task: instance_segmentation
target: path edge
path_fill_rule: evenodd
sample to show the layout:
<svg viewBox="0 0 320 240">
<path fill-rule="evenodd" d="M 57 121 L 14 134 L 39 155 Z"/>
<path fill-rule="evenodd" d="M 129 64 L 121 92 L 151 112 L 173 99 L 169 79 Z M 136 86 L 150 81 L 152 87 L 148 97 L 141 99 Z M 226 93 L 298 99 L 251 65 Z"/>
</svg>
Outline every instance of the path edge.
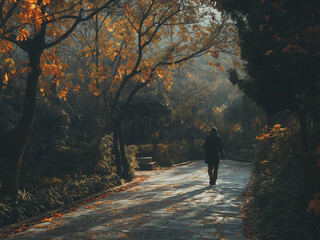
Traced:
<svg viewBox="0 0 320 240">
<path fill-rule="evenodd" d="M 68 210 L 79 205 L 80 205 L 85 202 L 89 203 L 97 200 L 97 198 L 106 194 L 110 194 L 118 192 L 127 189 L 127 187 L 131 187 L 135 186 L 139 184 L 147 178 L 146 176 L 140 176 L 138 175 L 134 180 L 105 190 L 98 193 L 93 194 L 64 206 L 57 208 L 47 212 L 43 213 L 37 215 L 23 220 L 19 222 L 10 224 L 2 227 L 0 229 L 0 237 L 2 237 L 2 235 L 7 235 L 14 231 L 16 229 L 18 229 L 22 227 L 28 227 L 42 222 L 39 220 L 50 217 L 59 212 L 64 213 Z"/>
</svg>

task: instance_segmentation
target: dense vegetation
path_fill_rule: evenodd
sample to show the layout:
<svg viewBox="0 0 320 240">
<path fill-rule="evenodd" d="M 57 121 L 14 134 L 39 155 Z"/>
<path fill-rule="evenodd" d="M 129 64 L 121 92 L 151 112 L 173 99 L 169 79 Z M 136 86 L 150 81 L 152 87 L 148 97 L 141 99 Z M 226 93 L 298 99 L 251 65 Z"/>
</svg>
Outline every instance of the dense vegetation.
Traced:
<svg viewBox="0 0 320 240">
<path fill-rule="evenodd" d="M 73 1 L 14 1 L 8 0 L 0 3 L 0 165 L 1 188 L 0 211 L 0 226 L 18 221 L 61 206 L 133 179 L 137 168 L 136 156 L 152 156 L 159 166 L 168 166 L 191 159 L 203 159 L 203 139 L 215 125 L 222 138 L 226 157 L 235 157 L 255 160 L 250 193 L 259 212 L 261 233 L 265 239 L 316 239 L 320 233 L 320 184 L 319 157 L 320 151 L 319 100 L 319 3 L 312 1 L 287 0 L 283 1 L 244 0 L 232 1 L 151 0 L 147 1 L 84 1 L 73 6 Z M 240 45 L 242 62 L 238 58 Z"/>
<path fill-rule="evenodd" d="M 320 187 L 319 154 L 320 144 L 319 140 L 320 132 L 319 123 L 320 117 L 319 64 L 320 8 L 319 1 L 282 0 L 280 1 L 248 0 L 230 1 L 218 0 L 212 2 L 229 13 L 236 24 L 240 38 L 241 56 L 245 63 L 246 76 L 239 77 L 237 71 L 233 70 L 229 72 L 230 80 L 235 84 L 248 96 L 266 110 L 268 127 L 260 137 L 257 147 L 251 194 L 255 206 L 260 209 L 260 226 L 262 239 L 318 239 L 320 235 L 320 204 L 319 197 Z"/>
</svg>

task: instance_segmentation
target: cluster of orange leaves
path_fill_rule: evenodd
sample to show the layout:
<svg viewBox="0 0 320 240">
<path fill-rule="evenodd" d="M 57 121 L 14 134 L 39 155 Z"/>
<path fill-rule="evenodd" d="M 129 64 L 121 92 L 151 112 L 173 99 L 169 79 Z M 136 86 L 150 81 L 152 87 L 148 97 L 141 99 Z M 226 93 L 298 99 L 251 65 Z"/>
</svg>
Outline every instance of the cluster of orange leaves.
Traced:
<svg viewBox="0 0 320 240">
<path fill-rule="evenodd" d="M 67 94 L 69 90 L 69 89 L 73 88 L 73 91 L 79 93 L 80 91 L 80 85 L 73 86 L 70 82 L 66 80 L 65 72 L 69 67 L 69 65 L 65 64 L 54 52 L 50 51 L 44 51 L 43 55 L 41 57 L 41 62 L 42 76 L 45 77 L 52 79 L 51 84 L 46 81 L 41 81 L 40 84 L 40 91 L 43 95 L 47 94 L 51 94 L 53 93 L 51 85 L 57 87 L 61 86 L 61 88 L 57 95 L 61 99 L 66 100 Z M 63 83 L 63 86 L 60 85 Z"/>
<path fill-rule="evenodd" d="M 4 36 L 9 35 L 7 28 L 11 24 L 13 24 L 12 28 L 16 28 L 16 40 L 22 42 L 28 40 L 29 36 L 33 36 L 42 28 L 42 24 L 46 21 L 47 22 L 53 20 L 53 16 L 57 17 L 63 14 L 62 8 L 69 9 L 68 5 L 73 5 L 72 1 L 58 0 L 54 1 L 48 0 L 44 0 L 40 1 L 36 0 L 26 0 L 18 2 L 15 0 L 8 0 L 3 2 L 1 7 L 4 14 L 10 12 L 11 8 L 16 4 L 16 11 L 13 12 L 11 17 L 12 21 L 8 20 L 7 26 L 0 26 L 0 34 Z M 41 58 L 41 64 L 42 76 L 52 78 L 52 84 L 59 86 L 60 82 L 65 82 L 64 77 L 64 71 L 69 67 L 61 61 L 52 51 L 45 51 Z M 16 72 L 16 63 L 12 60 L 12 66 L 8 67 L 6 65 L 6 61 L 2 61 L 1 66 L 2 70 L 0 76 L 2 79 L 2 90 L 6 89 L 8 84 L 8 80 L 16 78 L 18 74 L 23 74 L 30 70 L 26 67 L 20 66 Z M 60 30 L 62 22 L 57 21 L 52 21 L 52 23 L 47 24 L 47 36 L 56 36 L 61 35 Z M 0 41 L 0 55 L 6 56 L 8 52 L 15 52 L 12 42 L 7 41 L 2 38 Z M 52 94 L 51 85 L 47 82 L 41 82 L 40 78 L 40 91 L 44 94 Z M 69 88 L 74 86 L 70 84 L 64 86 L 58 96 L 60 99 L 65 99 Z M 76 86 L 73 91 L 80 92 L 80 86 Z M 29 63 L 25 62 L 24 65 Z"/>
<path fill-rule="evenodd" d="M 273 126 L 269 132 L 266 132 L 268 128 L 267 125 L 264 130 L 266 133 L 261 134 L 263 135 L 257 136 L 256 135 L 256 140 L 263 140 L 273 138 L 279 134 L 280 133 L 287 130 L 286 128 L 282 128 L 280 124 L 277 124 Z"/>
<path fill-rule="evenodd" d="M 95 64 L 88 64 L 86 75 L 90 80 L 88 87 L 91 92 L 97 97 L 101 92 L 99 84 L 107 80 L 111 81 L 110 91 L 116 90 L 119 83 L 123 80 L 123 76 L 127 75 L 134 69 L 138 57 L 135 52 L 136 48 L 137 29 L 142 26 L 141 44 L 151 41 L 148 54 L 144 54 L 139 67 L 140 73 L 135 76 L 132 80 L 136 82 L 150 82 L 155 81 L 154 75 L 161 79 L 168 90 L 170 90 L 172 83 L 171 78 L 173 73 L 169 69 L 174 68 L 174 53 L 180 52 L 186 55 L 192 54 L 195 48 L 201 47 L 211 33 L 208 29 L 198 24 L 193 24 L 192 28 L 196 38 L 195 40 L 192 34 L 188 34 L 190 29 L 182 24 L 178 25 L 180 30 L 178 34 L 180 44 L 172 42 L 162 41 L 172 36 L 166 27 L 156 32 L 156 23 L 169 16 L 179 9 L 179 4 L 166 3 L 166 1 L 148 1 L 136 1 L 137 9 L 127 4 L 124 11 L 126 17 L 120 18 L 115 18 L 109 17 L 104 20 L 102 15 L 101 20 L 106 22 L 103 25 L 107 31 L 100 31 L 99 34 L 100 39 L 98 44 L 92 44 L 92 48 L 87 46 L 79 53 L 86 57 L 98 58 Z M 48 0 L 39 1 L 35 0 L 26 0 L 17 16 L 20 22 L 17 37 L 17 41 L 25 41 L 40 29 L 44 21 L 52 21 L 47 27 L 46 35 L 49 37 L 61 36 L 61 20 L 54 21 L 53 16 L 56 20 L 62 13 L 61 9 L 69 9 L 71 3 L 72 7 L 72 1 L 58 0 L 54 1 Z M 53 79 L 51 83 L 47 81 L 40 81 L 40 90 L 42 94 L 52 94 L 52 87 L 64 83 L 64 86 L 59 88 L 58 97 L 65 100 L 69 89 L 73 87 L 73 91 L 80 92 L 80 85 L 74 86 L 70 83 L 66 83 L 64 73 L 67 68 L 53 52 L 46 51 L 42 56 L 41 63 L 42 75 Z M 175 16 L 168 22 L 168 26 L 175 26 L 179 21 L 194 22 L 194 18 L 197 14 L 201 16 L 201 10 L 198 9 L 193 17 L 187 11 L 180 13 Z M 111 76 L 110 71 L 100 63 L 103 57 L 113 61 L 119 56 L 124 60 L 119 67 L 114 76 Z M 172 66 L 165 67 L 157 66 L 159 59 L 165 58 L 166 53 Z M 157 49 L 159 45 L 172 45 L 167 48 L 170 52 L 164 51 L 149 51 L 153 47 Z M 81 4 L 83 4 L 90 9 L 94 7 L 94 3 L 79 3 L 76 9 L 81 8 Z M 218 51 L 211 51 L 210 53 L 215 59 L 218 55 Z M 146 19 L 143 13 L 146 9 L 150 10 L 149 15 Z M 79 77 L 84 82 L 85 75 L 79 71 Z M 192 6 L 199 5 L 201 1 L 195 0 Z M 220 65 L 215 66 L 224 72 L 224 67 Z M 167 9 L 164 14 L 158 11 L 162 8 Z M 99 47 L 100 54 L 96 54 L 95 47 Z M 15 2 L 15 0 L 8 0 L 9 4 Z M 156 37 L 150 39 L 154 32 Z M 1 51 L 1 44 L 4 40 L 0 41 L 0 53 Z M 84 40 L 80 35 L 79 40 Z M 6 74 L 5 79 L 10 78 Z M 175 47 L 175 51 L 170 50 Z M 8 52 L 9 48 L 4 51 Z M 48 13 L 56 13 L 51 15 Z M 191 45 L 195 47 L 190 48 Z"/>
</svg>

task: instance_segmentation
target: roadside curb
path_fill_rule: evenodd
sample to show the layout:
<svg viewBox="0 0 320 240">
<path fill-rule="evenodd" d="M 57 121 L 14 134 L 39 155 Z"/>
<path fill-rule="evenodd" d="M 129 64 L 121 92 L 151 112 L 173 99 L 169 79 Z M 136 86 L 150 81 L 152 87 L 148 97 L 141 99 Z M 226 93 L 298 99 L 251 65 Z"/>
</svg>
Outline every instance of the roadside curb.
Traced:
<svg viewBox="0 0 320 240">
<path fill-rule="evenodd" d="M 235 161 L 244 162 L 252 163 L 254 161 L 249 159 L 244 159 L 233 157 L 229 157 L 225 159 L 227 160 L 231 160 Z"/>
<path fill-rule="evenodd" d="M 56 213 L 61 213 L 63 214 L 71 212 L 76 208 L 94 201 L 107 196 L 110 194 L 120 192 L 125 190 L 128 188 L 135 186 L 139 184 L 148 178 L 147 176 L 142 176 L 138 175 L 133 181 L 117 186 L 108 189 L 98 193 L 93 194 L 84 198 L 80 199 L 69 204 L 41 214 L 28 218 L 17 223 L 7 225 L 0 228 L 0 238 L 8 235 L 13 232 L 19 232 L 24 231 L 34 225 L 46 221 L 41 221 L 45 219 L 50 219 L 59 218 Z"/>
<path fill-rule="evenodd" d="M 191 163 L 191 161 L 185 161 L 187 162 L 178 163 L 171 166 L 174 167 L 175 167 L 187 165 Z"/>
</svg>

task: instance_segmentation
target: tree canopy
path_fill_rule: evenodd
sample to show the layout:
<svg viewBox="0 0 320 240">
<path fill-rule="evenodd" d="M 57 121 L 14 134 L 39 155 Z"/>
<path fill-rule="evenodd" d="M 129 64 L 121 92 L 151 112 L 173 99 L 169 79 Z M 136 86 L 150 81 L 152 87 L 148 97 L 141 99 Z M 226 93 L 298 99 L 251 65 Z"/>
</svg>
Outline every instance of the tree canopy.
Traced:
<svg viewBox="0 0 320 240">
<path fill-rule="evenodd" d="M 304 1 L 298 0 L 285 0 L 277 1 L 251 0 L 229 1 L 220 0 L 212 2 L 230 14 L 237 24 L 239 34 L 241 50 L 241 55 L 245 63 L 249 78 L 237 82 L 248 94 L 269 112 L 277 112 L 286 109 L 297 111 L 304 109 L 315 113 L 319 111 L 319 69 L 320 56 L 319 52 L 320 34 L 320 14 L 319 1 L 313 0 Z"/>
</svg>

